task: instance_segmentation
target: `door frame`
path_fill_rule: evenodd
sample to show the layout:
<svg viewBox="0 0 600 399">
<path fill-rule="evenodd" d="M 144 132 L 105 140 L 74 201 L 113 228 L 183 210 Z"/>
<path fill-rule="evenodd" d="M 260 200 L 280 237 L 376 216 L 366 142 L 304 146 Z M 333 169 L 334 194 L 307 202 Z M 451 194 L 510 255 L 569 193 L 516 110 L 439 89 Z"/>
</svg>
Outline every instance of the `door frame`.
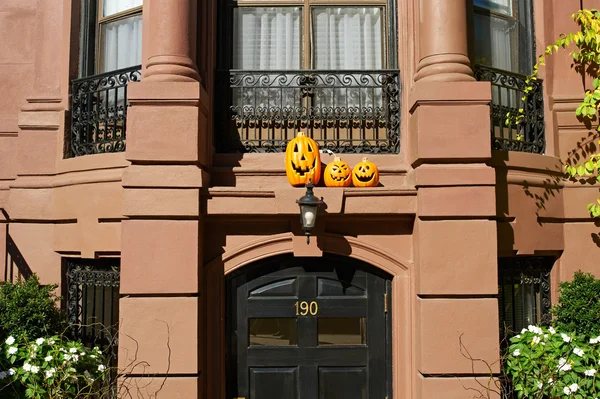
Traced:
<svg viewBox="0 0 600 399">
<path fill-rule="evenodd" d="M 252 240 L 225 252 L 204 265 L 203 285 L 206 300 L 201 301 L 200 319 L 207 328 L 199 327 L 199 341 L 204 343 L 200 348 L 201 383 L 204 388 L 205 397 L 226 398 L 226 345 L 227 341 L 225 321 L 226 317 L 225 310 L 226 276 L 235 271 L 263 259 L 278 255 L 294 253 L 294 236 L 290 233 L 283 233 Z M 416 391 L 417 379 L 414 351 L 414 328 L 416 324 L 414 288 L 412 282 L 412 262 L 401 259 L 396 255 L 354 237 L 328 233 L 324 233 L 320 238 L 320 247 L 324 248 L 325 253 L 340 255 L 359 260 L 390 275 L 391 279 L 391 295 L 390 308 L 392 321 L 391 334 L 392 358 L 392 392 L 396 398 L 413 397 Z"/>
</svg>

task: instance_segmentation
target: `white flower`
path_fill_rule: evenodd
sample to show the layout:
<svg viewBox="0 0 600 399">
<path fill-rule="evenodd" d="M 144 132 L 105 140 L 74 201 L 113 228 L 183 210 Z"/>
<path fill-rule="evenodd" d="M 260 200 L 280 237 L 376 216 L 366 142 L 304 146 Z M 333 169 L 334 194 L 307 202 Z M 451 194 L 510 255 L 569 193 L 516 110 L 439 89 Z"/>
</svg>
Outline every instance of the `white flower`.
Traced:
<svg viewBox="0 0 600 399">
<path fill-rule="evenodd" d="M 45 372 L 45 376 L 46 378 L 50 378 L 56 373 L 56 369 L 54 368 L 52 368 L 50 369 Z"/>
<path fill-rule="evenodd" d="M 97 357 L 97 356 L 93 354 L 89 356 L 91 357 L 90 358 L 96 359 Z"/>
<path fill-rule="evenodd" d="M 556 332 L 556 331 L 553 327 L 549 327 L 548 330 L 553 336 Z"/>
<path fill-rule="evenodd" d="M 590 344 L 594 344 L 598 343 L 598 342 L 597 338 L 590 338 L 589 342 Z"/>
<path fill-rule="evenodd" d="M 521 331 L 521 334 L 526 332 L 529 331 L 525 328 L 524 327 Z"/>
<path fill-rule="evenodd" d="M 532 345 L 537 344 L 541 341 L 541 337 L 539 336 L 534 336 L 532 340 Z"/>
<path fill-rule="evenodd" d="M 588 369 L 590 370 L 585 370 L 584 373 L 586 376 L 594 376 L 596 374 L 597 370 L 595 369 Z"/>
<path fill-rule="evenodd" d="M 79 360 L 79 356 L 77 355 L 72 355 L 72 358 L 73 362 L 77 362 Z"/>
<path fill-rule="evenodd" d="M 17 353 L 18 349 L 17 347 L 13 346 L 8 348 L 8 354 L 12 355 L 13 354 Z"/>
<path fill-rule="evenodd" d="M 67 361 L 71 360 L 71 355 L 70 355 L 66 353 L 64 355 L 63 353 L 63 358 L 66 362 Z"/>
<path fill-rule="evenodd" d="M 98 371 L 102 372 L 105 371 L 106 367 L 105 366 L 101 364 L 101 365 L 98 366 Z"/>
<path fill-rule="evenodd" d="M 51 345 L 52 345 L 56 342 L 55 341 L 53 338 L 49 338 L 48 340 L 48 344 Z"/>
<path fill-rule="evenodd" d="M 519 335 L 518 333 L 515 337 L 515 338 L 520 339 L 521 337 L 520 333 Z"/>
<path fill-rule="evenodd" d="M 12 336 L 10 336 L 6 339 L 5 343 L 8 345 L 13 345 L 15 341 L 15 338 Z"/>
<path fill-rule="evenodd" d="M 37 351 L 38 347 L 37 345 L 33 344 L 32 343 L 31 347 L 33 351 Z"/>
<path fill-rule="evenodd" d="M 43 338 L 39 338 L 35 340 L 37 346 L 38 344 L 38 346 L 43 344 L 45 341 L 45 339 Z"/>
<path fill-rule="evenodd" d="M 50 356 L 45 357 L 44 361 L 45 360 L 47 362 L 51 361 L 53 359 L 52 356 L 48 355 Z"/>
<path fill-rule="evenodd" d="M 32 366 L 29 363 L 25 363 L 23 366 L 23 370 L 27 371 L 27 372 L 31 371 Z"/>
<path fill-rule="evenodd" d="M 528 330 L 532 332 L 540 335 L 543 334 L 543 330 L 539 327 L 533 325 L 529 325 L 528 328 Z"/>
<path fill-rule="evenodd" d="M 70 353 L 74 353 L 73 354 L 78 352 L 79 351 L 75 348 L 70 348 L 69 351 Z"/>
<path fill-rule="evenodd" d="M 30 354 L 30 358 L 35 359 L 37 356 L 38 355 L 34 352 L 33 352 L 31 353 Z"/>
<path fill-rule="evenodd" d="M 564 387 L 563 391 L 565 394 L 566 395 L 570 395 L 571 393 L 571 391 L 569 387 L 567 386 L 568 387 Z"/>
<path fill-rule="evenodd" d="M 537 388 L 540 390 L 542 389 L 543 385 L 543 383 L 542 382 L 538 382 L 537 384 Z"/>
<path fill-rule="evenodd" d="M 584 355 L 584 351 L 583 350 L 579 348 L 575 348 L 573 351 L 574 353 L 580 357 L 582 357 Z"/>
<path fill-rule="evenodd" d="M 577 383 L 574 383 L 570 385 L 569 388 L 572 393 L 576 392 L 578 389 L 579 388 Z"/>
<path fill-rule="evenodd" d="M 8 371 L 8 375 L 12 376 L 16 374 L 16 371 L 12 368 L 11 367 Z"/>
<path fill-rule="evenodd" d="M 35 374 L 39 371 L 39 367 L 37 366 L 31 366 L 31 371 L 34 375 Z"/>
<path fill-rule="evenodd" d="M 569 364 L 568 364 L 566 359 L 560 357 L 558 365 L 558 370 L 561 371 L 567 371 L 571 370 L 572 366 Z"/>
<path fill-rule="evenodd" d="M 4 379 L 6 378 L 8 374 L 6 372 L 2 371 L 1 373 L 0 371 L 0 380 Z"/>
<path fill-rule="evenodd" d="M 553 379 L 551 378 L 548 379 L 548 384 L 553 385 Z"/>
<path fill-rule="evenodd" d="M 518 356 L 520 355 L 520 351 L 521 350 L 517 349 L 513 352 L 513 356 L 517 357 Z"/>
<path fill-rule="evenodd" d="M 563 333 L 561 333 L 561 336 L 564 342 L 570 342 L 572 338 L 567 335 Z"/>
</svg>

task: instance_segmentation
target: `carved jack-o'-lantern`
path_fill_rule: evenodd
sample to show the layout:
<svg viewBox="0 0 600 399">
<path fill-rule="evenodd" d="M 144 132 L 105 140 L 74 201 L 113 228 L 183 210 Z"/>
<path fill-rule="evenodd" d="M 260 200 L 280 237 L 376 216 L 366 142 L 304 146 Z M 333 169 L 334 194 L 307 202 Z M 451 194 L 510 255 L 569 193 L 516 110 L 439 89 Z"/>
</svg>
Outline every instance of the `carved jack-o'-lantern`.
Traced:
<svg viewBox="0 0 600 399">
<path fill-rule="evenodd" d="M 363 158 L 363 160 L 356 165 L 353 169 L 352 174 L 352 181 L 355 187 L 373 187 L 379 185 L 379 173 L 376 165 L 371 162 L 366 159 L 368 158 Z"/>
<path fill-rule="evenodd" d="M 326 166 L 324 173 L 324 182 L 327 187 L 348 187 L 351 183 L 351 170 L 348 164 L 336 156 L 333 161 Z"/>
<path fill-rule="evenodd" d="M 314 140 L 306 136 L 303 132 L 299 132 L 296 137 L 289 142 L 286 148 L 285 164 L 286 172 L 288 180 L 292 186 L 303 186 L 310 181 L 315 185 L 320 181 L 321 165 L 318 146 Z"/>
</svg>

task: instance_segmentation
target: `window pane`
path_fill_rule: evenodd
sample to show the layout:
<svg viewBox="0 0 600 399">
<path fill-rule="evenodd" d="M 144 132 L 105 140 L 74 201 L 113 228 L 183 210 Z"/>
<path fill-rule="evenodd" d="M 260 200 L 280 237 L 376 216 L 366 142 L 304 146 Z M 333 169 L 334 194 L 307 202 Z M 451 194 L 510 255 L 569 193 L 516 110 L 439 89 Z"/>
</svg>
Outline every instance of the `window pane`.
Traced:
<svg viewBox="0 0 600 399">
<path fill-rule="evenodd" d="M 300 42 L 301 22 L 301 7 L 241 7 L 234 9 L 233 50 L 233 69 L 258 70 L 289 69 L 299 69 L 301 65 L 301 46 Z"/>
<path fill-rule="evenodd" d="M 512 16 L 513 14 L 513 9 L 512 4 L 513 0 L 474 0 L 474 5 L 479 7 L 488 9 L 491 11 L 502 14 Z"/>
<path fill-rule="evenodd" d="M 143 0 L 102 0 L 102 16 L 105 17 L 137 7 L 142 6 Z"/>
<path fill-rule="evenodd" d="M 366 319 L 363 317 L 357 317 L 353 318 L 318 318 L 318 345 L 362 345 L 366 344 Z"/>
<path fill-rule="evenodd" d="M 249 318 L 249 346 L 285 346 L 296 345 L 296 318 Z"/>
<path fill-rule="evenodd" d="M 140 14 L 101 25 L 101 42 L 100 73 L 119 69 L 141 64 L 142 36 L 142 18 Z"/>
<path fill-rule="evenodd" d="M 379 7 L 312 7 L 312 28 L 313 68 L 318 69 L 381 69 L 383 64 L 383 46 L 382 23 L 383 9 Z"/>
<path fill-rule="evenodd" d="M 519 72 L 518 25 L 516 21 L 475 13 L 474 19 L 475 43 L 475 63 L 484 65 L 508 71 Z M 521 50 L 527 52 L 526 47 Z"/>
</svg>

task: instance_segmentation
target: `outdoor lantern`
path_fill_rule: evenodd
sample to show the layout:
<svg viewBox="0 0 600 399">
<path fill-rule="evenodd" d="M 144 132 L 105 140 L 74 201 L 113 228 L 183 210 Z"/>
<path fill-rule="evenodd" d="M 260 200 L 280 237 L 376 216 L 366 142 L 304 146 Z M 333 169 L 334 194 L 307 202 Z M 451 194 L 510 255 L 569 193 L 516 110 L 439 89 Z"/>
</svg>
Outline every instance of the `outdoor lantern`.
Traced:
<svg viewBox="0 0 600 399">
<path fill-rule="evenodd" d="M 307 239 L 307 245 L 310 241 L 310 234 L 315 225 L 318 209 L 322 202 L 319 198 L 315 197 L 313 191 L 313 185 L 311 180 L 306 185 L 306 194 L 296 201 L 299 206 L 301 223 Z"/>
</svg>

